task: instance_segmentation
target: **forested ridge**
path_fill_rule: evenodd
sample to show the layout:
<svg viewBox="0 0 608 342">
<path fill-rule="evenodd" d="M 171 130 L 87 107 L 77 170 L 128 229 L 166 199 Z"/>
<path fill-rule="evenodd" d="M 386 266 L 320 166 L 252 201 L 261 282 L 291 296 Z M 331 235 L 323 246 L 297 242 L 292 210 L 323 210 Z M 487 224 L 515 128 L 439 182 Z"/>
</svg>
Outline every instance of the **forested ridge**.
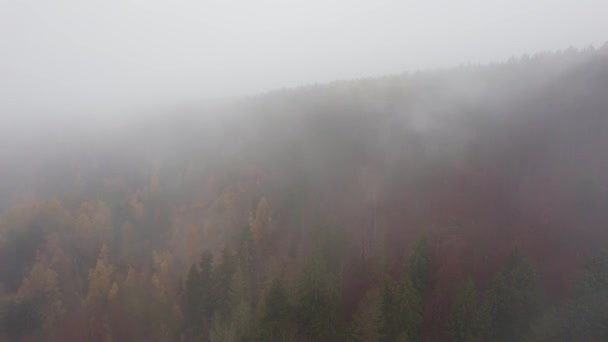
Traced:
<svg viewBox="0 0 608 342">
<path fill-rule="evenodd" d="M 288 89 L 218 103 L 169 108 L 149 117 L 110 127 L 84 122 L 46 126 L 27 138 L 5 133 L 0 139 L 0 341 L 607 341 L 608 333 L 608 46 L 599 49 L 569 50 L 514 58 L 504 63 L 465 66 Z"/>
</svg>

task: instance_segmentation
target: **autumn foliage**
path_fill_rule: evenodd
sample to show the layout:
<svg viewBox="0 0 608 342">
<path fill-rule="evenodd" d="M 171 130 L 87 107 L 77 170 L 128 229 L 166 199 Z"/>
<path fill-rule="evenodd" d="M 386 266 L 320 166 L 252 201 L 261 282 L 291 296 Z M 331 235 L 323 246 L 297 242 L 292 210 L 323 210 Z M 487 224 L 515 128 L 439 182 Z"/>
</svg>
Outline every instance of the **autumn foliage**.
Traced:
<svg viewBox="0 0 608 342">
<path fill-rule="evenodd" d="M 608 144 L 608 53 L 604 50 L 566 51 L 516 59 L 499 65 L 473 66 L 283 90 L 189 113 L 136 123 L 110 137 L 92 137 L 51 156 L 31 155 L 47 162 L 25 172 L 19 182 L 0 178 L 2 202 L 0 222 L 0 313 L 3 340 L 12 341 L 510 341 L 520 340 L 553 341 L 558 331 L 574 340 L 606 340 L 605 323 L 593 320 L 606 313 L 608 264 L 602 251 L 608 241 L 608 160 L 605 149 Z"/>
</svg>

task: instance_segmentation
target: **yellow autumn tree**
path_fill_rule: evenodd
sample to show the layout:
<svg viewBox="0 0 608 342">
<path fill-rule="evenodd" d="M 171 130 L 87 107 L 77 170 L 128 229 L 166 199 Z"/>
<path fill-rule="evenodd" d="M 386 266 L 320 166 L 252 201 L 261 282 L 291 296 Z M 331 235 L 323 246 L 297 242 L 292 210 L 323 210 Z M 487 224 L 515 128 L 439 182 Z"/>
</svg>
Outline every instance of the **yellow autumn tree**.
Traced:
<svg viewBox="0 0 608 342">
<path fill-rule="evenodd" d="M 116 281 L 114 281 L 110 290 L 108 294 L 108 300 L 111 302 L 115 301 L 117 297 L 119 289 L 118 285 Z"/>
<path fill-rule="evenodd" d="M 57 232 L 53 232 L 47 236 L 45 258 L 48 267 L 57 273 L 57 281 L 61 288 L 62 300 L 66 306 L 72 306 L 80 303 L 82 299 L 81 294 L 82 283 L 80 278 L 75 273 L 75 266 L 73 261 L 69 255 L 63 250 L 61 240 L 59 235 Z"/>
<path fill-rule="evenodd" d="M 153 257 L 154 271 L 151 280 L 154 287 L 161 295 L 168 297 L 172 294 L 172 288 L 171 286 L 174 279 L 170 274 L 170 265 L 172 261 L 172 254 L 168 251 L 161 252 L 153 251 Z"/>
<path fill-rule="evenodd" d="M 56 272 L 50 268 L 43 258 L 39 255 L 28 276 L 24 278 L 15 296 L 15 302 L 22 302 L 26 301 L 38 303 L 42 318 L 43 326 L 46 330 L 52 328 L 54 324 L 64 312 L 64 308 L 58 284 L 58 276 Z"/>
<path fill-rule="evenodd" d="M 112 289 L 114 274 L 114 267 L 110 264 L 108 250 L 107 246 L 104 244 L 100 251 L 95 268 L 89 271 L 88 281 L 89 280 L 88 292 L 85 301 L 86 305 L 93 305 L 104 301 L 109 298 L 109 294 Z"/>
</svg>

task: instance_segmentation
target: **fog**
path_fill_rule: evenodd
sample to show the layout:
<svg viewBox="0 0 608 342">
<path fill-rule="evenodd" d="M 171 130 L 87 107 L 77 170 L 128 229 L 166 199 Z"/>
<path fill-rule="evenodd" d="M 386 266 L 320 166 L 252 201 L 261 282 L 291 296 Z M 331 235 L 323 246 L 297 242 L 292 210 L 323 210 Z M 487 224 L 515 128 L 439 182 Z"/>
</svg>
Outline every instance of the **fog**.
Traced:
<svg viewBox="0 0 608 342">
<path fill-rule="evenodd" d="M 607 1 L 369 1 L 353 0 L 263 1 L 147 0 L 33 1 L 0 1 L 0 341 L 539 341 L 607 341 L 608 293 L 608 157 L 608 53 Z"/>
<path fill-rule="evenodd" d="M 76 115 L 96 119 L 119 116 L 176 104 L 197 103 L 211 99 L 256 94 L 274 89 L 326 82 L 338 79 L 352 79 L 463 64 L 500 61 L 527 53 L 602 44 L 606 40 L 608 3 L 600 0 L 532 1 L 385 1 L 338 0 L 334 1 L 195 1 L 191 0 L 167 1 L 152 0 L 110 1 L 25 1 L 1 0 L 0 10 L 0 115 L 5 123 L 14 123 L 17 118 L 58 118 Z"/>
</svg>

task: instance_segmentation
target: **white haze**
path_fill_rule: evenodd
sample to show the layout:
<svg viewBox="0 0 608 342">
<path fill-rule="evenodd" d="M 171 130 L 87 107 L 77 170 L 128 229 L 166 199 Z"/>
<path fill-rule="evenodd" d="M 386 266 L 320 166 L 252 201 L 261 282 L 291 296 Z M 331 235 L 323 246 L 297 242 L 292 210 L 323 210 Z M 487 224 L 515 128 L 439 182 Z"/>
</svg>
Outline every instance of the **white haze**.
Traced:
<svg viewBox="0 0 608 342">
<path fill-rule="evenodd" d="M 527 53 L 602 44 L 608 37 L 608 2 L 604 0 L 519 0 L 497 1 L 477 0 L 455 1 L 315 0 L 297 1 L 173 0 L 0 0 L 0 117 L 4 126 L 19 117 L 38 118 L 66 118 L 68 114 L 96 118 L 149 109 L 170 104 L 202 102 L 207 99 L 255 94 L 273 89 L 334 80 L 357 78 L 468 63 L 488 63 Z"/>
</svg>

